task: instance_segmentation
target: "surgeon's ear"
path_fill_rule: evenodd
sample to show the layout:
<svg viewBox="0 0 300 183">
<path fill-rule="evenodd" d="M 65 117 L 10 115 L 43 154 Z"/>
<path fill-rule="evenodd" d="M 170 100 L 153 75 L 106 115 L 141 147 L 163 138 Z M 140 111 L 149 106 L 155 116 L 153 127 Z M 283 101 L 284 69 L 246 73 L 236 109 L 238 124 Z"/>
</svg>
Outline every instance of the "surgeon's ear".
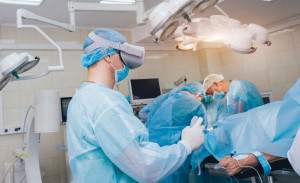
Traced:
<svg viewBox="0 0 300 183">
<path fill-rule="evenodd" d="M 103 57 L 103 58 L 106 62 L 111 63 L 112 62 L 112 58 L 109 56 L 111 55 L 107 56 Z"/>
</svg>

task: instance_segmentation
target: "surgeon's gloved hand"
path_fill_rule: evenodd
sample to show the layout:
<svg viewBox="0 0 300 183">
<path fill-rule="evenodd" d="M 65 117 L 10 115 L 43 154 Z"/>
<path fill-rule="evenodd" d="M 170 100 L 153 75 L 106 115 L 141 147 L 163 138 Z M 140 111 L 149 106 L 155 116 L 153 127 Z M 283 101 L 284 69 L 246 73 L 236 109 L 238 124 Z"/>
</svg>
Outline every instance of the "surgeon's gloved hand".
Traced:
<svg viewBox="0 0 300 183">
<path fill-rule="evenodd" d="M 183 129 L 181 137 L 182 141 L 184 141 L 188 146 L 189 144 L 190 149 L 188 150 L 190 154 L 192 150 L 194 150 L 198 148 L 199 146 L 203 144 L 204 140 L 204 135 L 203 131 L 205 127 L 204 125 L 201 125 L 203 121 L 203 118 L 200 117 L 192 126 L 188 126 Z"/>
</svg>

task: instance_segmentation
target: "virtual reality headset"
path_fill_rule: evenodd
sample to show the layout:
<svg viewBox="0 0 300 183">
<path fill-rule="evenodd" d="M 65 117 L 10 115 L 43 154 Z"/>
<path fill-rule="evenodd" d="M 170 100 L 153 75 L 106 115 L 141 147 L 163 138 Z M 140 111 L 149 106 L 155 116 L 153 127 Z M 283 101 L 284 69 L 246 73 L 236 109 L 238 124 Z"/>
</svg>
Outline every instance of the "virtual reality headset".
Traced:
<svg viewBox="0 0 300 183">
<path fill-rule="evenodd" d="M 95 42 L 92 44 L 84 49 L 84 53 L 87 54 L 100 47 L 108 47 L 116 49 L 120 51 L 120 57 L 124 64 L 130 68 L 130 69 L 134 69 L 141 66 L 144 60 L 145 51 L 144 47 L 137 46 L 131 45 L 126 42 L 127 43 L 120 43 L 109 41 L 98 36 L 93 32 L 92 32 L 87 36 Z"/>
</svg>

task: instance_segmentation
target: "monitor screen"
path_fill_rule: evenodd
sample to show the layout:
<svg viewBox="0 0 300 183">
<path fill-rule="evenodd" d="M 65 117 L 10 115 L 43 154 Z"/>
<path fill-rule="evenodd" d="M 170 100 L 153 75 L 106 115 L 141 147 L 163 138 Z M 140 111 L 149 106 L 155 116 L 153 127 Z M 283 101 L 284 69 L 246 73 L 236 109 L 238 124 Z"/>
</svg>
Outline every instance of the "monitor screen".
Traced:
<svg viewBox="0 0 300 183">
<path fill-rule="evenodd" d="M 161 95 L 161 91 L 158 78 L 149 78 L 147 79 L 130 79 L 130 83 L 131 97 L 132 102 L 130 103 L 134 103 L 135 100 L 139 100 L 143 101 L 143 100 L 145 101 L 140 103 L 140 104 L 144 104 L 148 103 L 147 100 L 147 99 L 151 99 L 150 100 L 157 97 L 157 96 Z"/>
<path fill-rule="evenodd" d="M 67 122 L 67 114 L 68 106 L 72 98 L 73 97 L 65 97 L 61 98 L 61 110 L 62 118 L 62 122 Z"/>
</svg>

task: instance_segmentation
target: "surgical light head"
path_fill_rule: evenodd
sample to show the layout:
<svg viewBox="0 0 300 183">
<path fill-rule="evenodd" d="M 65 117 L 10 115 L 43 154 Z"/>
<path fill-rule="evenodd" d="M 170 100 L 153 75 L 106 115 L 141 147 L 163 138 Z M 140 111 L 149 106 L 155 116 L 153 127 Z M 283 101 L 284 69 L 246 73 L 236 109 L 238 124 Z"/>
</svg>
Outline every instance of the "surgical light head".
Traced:
<svg viewBox="0 0 300 183">
<path fill-rule="evenodd" d="M 136 68 L 141 66 L 144 60 L 145 51 L 144 47 L 136 46 L 128 44 L 126 38 L 121 34 L 113 30 L 109 29 L 97 29 L 89 34 L 85 42 L 83 47 L 84 53 L 82 56 L 81 61 L 83 66 L 88 67 L 103 58 L 103 57 L 111 55 L 119 52 L 121 60 L 123 61 L 125 65 L 132 69 Z"/>
<path fill-rule="evenodd" d="M 33 56 L 26 52 L 24 52 L 20 54 L 14 53 L 12 53 L 3 59 L 0 63 L 0 91 L 4 88 L 9 81 L 14 78 L 19 80 L 19 74 L 21 74 L 29 70 L 38 64 L 40 59 L 37 57 L 34 58 Z"/>
</svg>

